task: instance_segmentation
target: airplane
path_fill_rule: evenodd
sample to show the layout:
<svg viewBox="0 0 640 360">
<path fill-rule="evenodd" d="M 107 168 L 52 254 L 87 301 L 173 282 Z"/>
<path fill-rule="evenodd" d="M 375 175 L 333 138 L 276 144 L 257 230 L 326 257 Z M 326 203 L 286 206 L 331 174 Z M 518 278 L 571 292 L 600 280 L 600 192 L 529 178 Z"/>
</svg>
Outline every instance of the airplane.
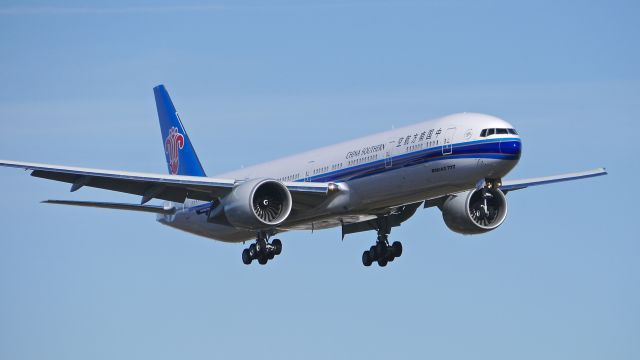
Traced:
<svg viewBox="0 0 640 360">
<path fill-rule="evenodd" d="M 47 200 L 42 203 L 147 212 L 156 214 L 156 220 L 162 224 L 211 239 L 233 243 L 252 243 L 242 251 L 242 263 L 249 265 L 254 260 L 263 265 L 282 253 L 282 242 L 275 235 L 294 230 L 319 230 L 341 226 L 343 240 L 346 235 L 368 231 L 377 232 L 376 242 L 362 253 L 362 265 L 383 267 L 403 254 L 402 242 L 388 242 L 391 230 L 411 218 L 419 208 L 438 207 L 447 227 L 457 233 L 468 235 L 485 233 L 496 229 L 504 222 L 508 209 L 506 196 L 509 192 L 535 186 L 607 175 L 604 168 L 552 176 L 515 180 L 502 180 L 520 161 L 523 140 L 511 124 L 495 116 L 477 113 L 459 113 L 317 149 L 211 177 L 207 176 L 164 84 L 153 87 L 168 170 L 168 174 L 128 172 L 0 160 L 0 166 L 30 170 L 32 176 L 71 184 L 70 192 L 74 192 L 86 186 L 141 196 L 140 204 L 63 200 Z M 147 205 L 153 199 L 165 200 L 163 205 Z"/>
</svg>

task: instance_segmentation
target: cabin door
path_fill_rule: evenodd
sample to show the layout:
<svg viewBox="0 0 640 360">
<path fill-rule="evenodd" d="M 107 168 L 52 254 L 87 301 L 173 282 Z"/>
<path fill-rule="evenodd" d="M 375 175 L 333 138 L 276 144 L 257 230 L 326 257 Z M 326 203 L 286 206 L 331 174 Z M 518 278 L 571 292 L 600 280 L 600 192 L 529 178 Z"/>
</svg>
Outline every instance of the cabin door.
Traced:
<svg viewBox="0 0 640 360">
<path fill-rule="evenodd" d="M 307 164 L 304 171 L 305 171 L 304 178 L 304 182 L 310 182 L 313 175 L 313 171 L 315 166 L 315 162 L 314 160 L 310 160 Z"/>
<path fill-rule="evenodd" d="M 391 168 L 393 165 L 393 150 L 394 150 L 396 146 L 396 142 L 397 141 L 393 140 L 387 143 L 385 147 L 385 168 Z"/>
<path fill-rule="evenodd" d="M 444 140 L 443 138 L 442 153 L 444 155 L 448 155 L 452 154 L 452 144 L 456 129 L 455 127 L 451 127 L 453 128 L 448 128 L 445 133 Z"/>
</svg>

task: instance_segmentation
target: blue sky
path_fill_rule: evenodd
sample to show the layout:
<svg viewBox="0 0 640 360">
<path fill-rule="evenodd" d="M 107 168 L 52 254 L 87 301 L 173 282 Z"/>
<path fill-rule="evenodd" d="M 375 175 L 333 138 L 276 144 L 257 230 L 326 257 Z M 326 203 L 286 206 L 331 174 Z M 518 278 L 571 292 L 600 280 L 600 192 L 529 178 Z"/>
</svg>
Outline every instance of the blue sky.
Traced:
<svg viewBox="0 0 640 360">
<path fill-rule="evenodd" d="M 374 234 L 358 234 L 341 241 L 339 230 L 282 234 L 284 253 L 266 267 L 241 265 L 242 246 L 213 242 L 160 226 L 150 215 L 40 205 L 39 201 L 52 198 L 138 202 L 139 198 L 90 189 L 68 194 L 68 185 L 31 178 L 20 170 L 0 169 L 0 225 L 0 359 L 226 358 L 350 358 L 429 357 L 441 359 L 637 359 L 640 355 L 640 247 L 636 230 L 638 162 L 632 147 L 640 130 L 637 117 L 640 98 L 639 6 L 633 1 L 444 2 L 355 0 L 316 2 L 289 1 L 151 2 L 0 2 L 0 119 L 5 138 L 0 143 L 0 158 L 163 173 L 166 169 L 151 87 L 163 82 L 169 89 L 206 171 L 211 174 L 459 111 L 487 112 L 504 118 L 516 126 L 524 138 L 524 155 L 510 178 L 546 175 L 606 166 L 611 174 L 606 177 L 509 193 L 509 217 L 497 231 L 471 238 L 448 232 L 437 209 L 421 210 L 391 236 L 404 242 L 405 254 L 386 268 L 362 268 L 360 254 L 374 242 Z"/>
</svg>

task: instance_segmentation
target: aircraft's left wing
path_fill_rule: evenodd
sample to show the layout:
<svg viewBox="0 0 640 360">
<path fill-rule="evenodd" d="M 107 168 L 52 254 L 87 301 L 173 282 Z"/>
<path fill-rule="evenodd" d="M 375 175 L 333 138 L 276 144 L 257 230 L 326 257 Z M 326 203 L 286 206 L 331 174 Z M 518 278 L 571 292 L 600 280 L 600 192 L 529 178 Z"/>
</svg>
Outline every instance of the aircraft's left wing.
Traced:
<svg viewBox="0 0 640 360">
<path fill-rule="evenodd" d="M 603 168 L 597 168 L 592 170 L 549 176 L 523 179 L 509 180 L 504 180 L 500 188 L 505 194 L 511 191 L 523 189 L 534 186 L 544 185 L 554 183 L 576 180 L 600 176 L 607 175 L 607 171 Z M 441 206 L 449 195 L 445 195 L 437 198 L 427 199 L 424 203 L 424 208 L 427 208 Z"/>
<path fill-rule="evenodd" d="M 500 188 L 505 192 L 527 188 L 527 187 L 543 185 L 553 183 L 582 179 L 605 175 L 608 174 L 604 168 L 597 168 L 591 170 L 573 173 L 542 177 L 516 180 L 504 180 Z"/>
<path fill-rule="evenodd" d="M 0 160 L 0 166 L 20 168 L 30 171 L 33 176 L 72 184 L 71 191 L 75 191 L 84 186 L 99 188 L 142 196 L 142 205 L 154 198 L 183 203 L 186 198 L 207 201 L 212 201 L 229 193 L 235 185 L 241 181 L 234 179 L 219 179 L 206 177 L 156 174 L 83 168 L 32 163 Z M 295 197 L 304 197 L 308 195 L 326 195 L 334 184 L 328 183 L 311 183 L 283 182 Z"/>
</svg>

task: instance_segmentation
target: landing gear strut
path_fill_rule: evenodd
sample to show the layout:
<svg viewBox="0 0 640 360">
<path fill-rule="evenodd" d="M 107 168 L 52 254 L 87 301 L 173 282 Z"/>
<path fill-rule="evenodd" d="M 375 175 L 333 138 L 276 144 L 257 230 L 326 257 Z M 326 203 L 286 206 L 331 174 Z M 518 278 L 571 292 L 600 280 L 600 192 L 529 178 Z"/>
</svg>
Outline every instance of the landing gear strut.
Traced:
<svg viewBox="0 0 640 360">
<path fill-rule="evenodd" d="M 363 252 L 362 257 L 362 262 L 364 266 L 371 266 L 373 262 L 377 262 L 380 267 L 387 266 L 388 262 L 392 262 L 395 258 L 402 256 L 402 244 L 397 241 L 393 242 L 390 246 L 388 238 L 391 229 L 388 225 L 387 219 L 383 217 L 378 220 L 378 234 L 376 244 L 370 247 L 370 249 Z"/>
<path fill-rule="evenodd" d="M 265 265 L 270 260 L 274 259 L 274 257 L 282 252 L 282 244 L 279 239 L 275 239 L 271 242 L 268 241 L 269 237 L 270 236 L 259 232 L 256 243 L 252 244 L 242 252 L 242 262 L 247 265 L 251 264 L 253 260 L 258 260 L 258 264 Z"/>
</svg>

